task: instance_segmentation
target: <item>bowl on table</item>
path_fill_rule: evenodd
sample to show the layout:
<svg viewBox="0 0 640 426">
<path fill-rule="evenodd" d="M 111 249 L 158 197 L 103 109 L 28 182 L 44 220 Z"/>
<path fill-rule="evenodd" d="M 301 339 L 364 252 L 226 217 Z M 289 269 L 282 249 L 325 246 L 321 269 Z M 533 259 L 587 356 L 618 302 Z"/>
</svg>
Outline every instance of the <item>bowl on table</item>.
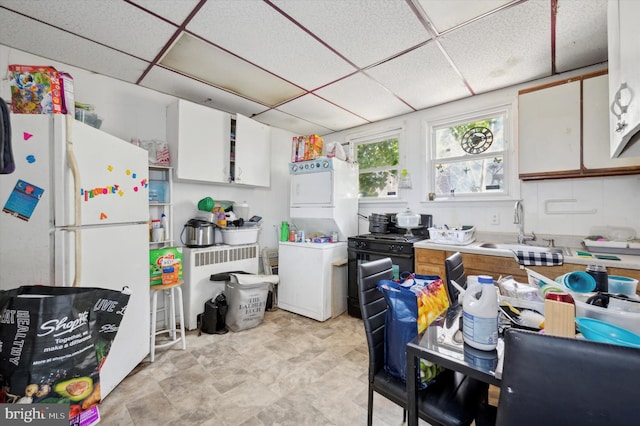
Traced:
<svg viewBox="0 0 640 426">
<path fill-rule="evenodd" d="M 575 319 L 578 329 L 585 339 L 599 342 L 640 348 L 640 335 L 632 332 L 624 328 L 602 321 L 593 318 L 583 317 L 576 317 Z"/>
</svg>

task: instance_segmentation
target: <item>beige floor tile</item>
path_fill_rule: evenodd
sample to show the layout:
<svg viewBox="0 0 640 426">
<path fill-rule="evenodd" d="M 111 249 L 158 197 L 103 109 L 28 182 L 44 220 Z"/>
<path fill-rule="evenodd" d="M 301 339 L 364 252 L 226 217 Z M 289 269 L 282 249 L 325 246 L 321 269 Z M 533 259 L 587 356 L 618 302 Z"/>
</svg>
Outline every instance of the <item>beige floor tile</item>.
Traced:
<svg viewBox="0 0 640 426">
<path fill-rule="evenodd" d="M 367 380 L 368 354 L 362 321 L 344 314 L 334 319 L 320 322 L 278 309 L 265 313 L 264 322 L 252 329 L 218 335 L 201 334 L 194 330 L 187 333 L 187 351 L 182 351 L 179 345 L 157 350 L 155 363 L 144 360 L 100 405 L 103 426 L 173 425 L 236 426 L 366 425 L 367 411 Z M 374 401 L 374 426 L 402 425 L 402 409 L 376 394 Z"/>
</svg>

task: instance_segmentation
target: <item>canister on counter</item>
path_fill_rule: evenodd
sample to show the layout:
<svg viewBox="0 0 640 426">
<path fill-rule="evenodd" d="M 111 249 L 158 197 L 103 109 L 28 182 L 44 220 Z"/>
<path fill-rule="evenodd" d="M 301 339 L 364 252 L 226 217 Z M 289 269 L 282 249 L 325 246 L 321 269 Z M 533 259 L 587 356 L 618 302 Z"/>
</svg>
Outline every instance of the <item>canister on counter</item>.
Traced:
<svg viewBox="0 0 640 426">
<path fill-rule="evenodd" d="M 303 230 L 299 230 L 297 236 L 296 242 L 304 242 L 305 240 L 305 231 Z"/>
<path fill-rule="evenodd" d="M 595 291 L 608 292 L 608 275 L 606 267 L 602 265 L 587 265 L 586 272 L 594 278 L 596 282 L 596 286 Z"/>
</svg>

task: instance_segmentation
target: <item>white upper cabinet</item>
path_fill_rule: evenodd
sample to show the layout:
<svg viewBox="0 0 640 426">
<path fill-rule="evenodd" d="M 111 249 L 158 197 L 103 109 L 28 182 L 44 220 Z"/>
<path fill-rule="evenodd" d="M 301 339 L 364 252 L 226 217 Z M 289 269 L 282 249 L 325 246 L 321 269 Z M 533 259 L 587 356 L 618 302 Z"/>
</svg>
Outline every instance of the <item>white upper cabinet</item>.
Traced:
<svg viewBox="0 0 640 426">
<path fill-rule="evenodd" d="M 522 180 L 542 173 L 550 178 L 555 172 L 579 171 L 580 167 L 580 81 L 575 81 L 528 92 L 522 91 L 519 97 L 519 142 L 518 147 L 519 173 Z"/>
<path fill-rule="evenodd" d="M 172 161 L 175 167 L 175 175 L 177 179 L 217 183 L 229 183 L 229 157 L 228 143 L 231 130 L 231 118 L 230 114 L 184 100 L 178 100 L 167 108 L 167 139 L 170 145 Z"/>
<path fill-rule="evenodd" d="M 638 40 L 638 23 L 640 19 L 640 1 L 632 0 L 610 0 L 608 4 L 608 55 L 609 77 L 610 141 L 610 157 L 616 157 L 623 155 L 640 156 L 640 144 L 635 141 L 640 138 L 637 134 L 640 130 L 640 44 Z"/>
<path fill-rule="evenodd" d="M 554 84 L 531 88 L 521 91 L 519 97 L 519 143 L 518 150 L 520 179 L 525 180 L 619 175 L 640 173 L 640 156 L 627 156 L 623 158 L 611 158 L 609 151 L 609 112 L 608 96 L 609 80 L 607 74 L 598 72 L 560 81 Z"/>
<path fill-rule="evenodd" d="M 270 127 L 236 113 L 235 132 L 235 148 L 232 155 L 231 162 L 231 170 L 233 170 L 233 180 L 235 183 L 254 186 L 266 187 L 270 187 Z"/>
<path fill-rule="evenodd" d="M 609 113 L 608 94 L 609 80 L 606 74 L 583 80 L 583 165 L 585 173 L 594 172 L 600 169 L 615 169 L 620 172 L 623 167 L 636 167 L 640 165 L 640 157 L 627 157 L 611 158 L 609 150 Z"/>
</svg>

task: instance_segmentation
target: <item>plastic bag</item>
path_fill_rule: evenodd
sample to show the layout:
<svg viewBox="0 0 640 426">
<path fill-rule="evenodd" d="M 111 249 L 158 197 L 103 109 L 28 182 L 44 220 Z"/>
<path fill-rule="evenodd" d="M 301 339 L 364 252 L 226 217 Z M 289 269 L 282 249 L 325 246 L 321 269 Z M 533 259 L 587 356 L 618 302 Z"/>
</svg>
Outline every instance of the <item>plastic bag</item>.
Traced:
<svg viewBox="0 0 640 426">
<path fill-rule="evenodd" d="M 99 371 L 106 359 L 126 309 L 130 295 L 127 291 L 120 292 L 101 288 L 74 287 L 24 286 L 14 289 L 0 292 L 0 374 L 4 383 L 0 384 L 0 402 L 15 403 L 70 403 L 70 414 L 88 409 L 100 401 Z"/>
<path fill-rule="evenodd" d="M 442 280 L 436 276 L 420 276 L 412 275 L 402 283 L 389 280 L 381 280 L 378 284 L 378 288 L 383 294 L 388 306 L 385 322 L 385 372 L 406 382 L 406 345 L 426 329 L 427 323 L 424 327 L 419 324 L 421 317 L 432 320 L 448 308 L 449 304 Z M 426 387 L 442 369 L 425 360 L 420 360 L 421 388 Z M 424 304 L 424 300 L 430 301 L 436 297 L 440 298 L 443 290 L 446 302 L 440 299 L 436 302 Z M 433 310 L 434 314 L 430 314 L 419 309 L 419 303 L 421 299 L 420 304 Z"/>
</svg>

